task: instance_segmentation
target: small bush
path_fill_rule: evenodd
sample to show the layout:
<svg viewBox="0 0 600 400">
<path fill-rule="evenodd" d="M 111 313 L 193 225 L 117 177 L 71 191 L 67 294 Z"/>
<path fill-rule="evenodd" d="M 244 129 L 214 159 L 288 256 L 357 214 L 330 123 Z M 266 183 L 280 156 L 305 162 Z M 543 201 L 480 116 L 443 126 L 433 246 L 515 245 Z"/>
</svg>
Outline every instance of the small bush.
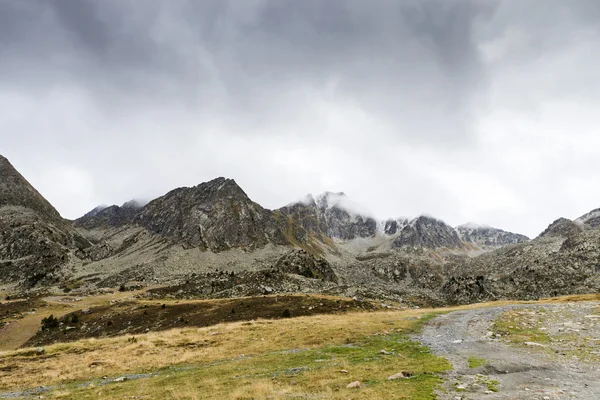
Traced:
<svg viewBox="0 0 600 400">
<path fill-rule="evenodd" d="M 124 285 L 120 285 L 118 290 L 120 291 L 118 292 L 124 292 L 126 291 L 126 287 Z"/>
<path fill-rule="evenodd" d="M 291 317 L 291 313 L 289 309 L 285 309 L 282 314 L 283 318 L 289 318 Z"/>
<path fill-rule="evenodd" d="M 58 327 L 59 325 L 59 320 L 51 314 L 51 315 L 42 319 L 41 324 L 42 330 L 53 329 Z"/>
<path fill-rule="evenodd" d="M 162 304 L 161 308 L 164 309 L 166 308 L 166 304 Z"/>
<path fill-rule="evenodd" d="M 73 314 L 71 318 L 71 323 L 76 324 L 79 322 L 79 317 L 75 314 Z"/>
</svg>

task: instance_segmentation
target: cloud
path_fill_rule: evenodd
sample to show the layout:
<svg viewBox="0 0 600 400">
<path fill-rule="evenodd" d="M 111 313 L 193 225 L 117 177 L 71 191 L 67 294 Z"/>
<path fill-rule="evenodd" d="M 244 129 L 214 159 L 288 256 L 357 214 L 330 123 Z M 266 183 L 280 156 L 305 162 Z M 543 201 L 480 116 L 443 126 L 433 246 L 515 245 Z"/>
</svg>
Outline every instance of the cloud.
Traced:
<svg viewBox="0 0 600 400">
<path fill-rule="evenodd" d="M 573 218 L 600 205 L 593 185 L 586 186 L 600 166 L 597 160 L 597 123 L 599 46 L 598 3 L 591 0 L 539 3 L 518 1 L 385 1 L 339 0 L 325 1 L 179 1 L 81 0 L 0 1 L 0 149 L 65 216 L 75 218 L 98 204 L 122 203 L 132 197 L 151 198 L 180 185 L 192 185 L 220 176 L 234 177 L 254 200 L 273 209 L 309 193 L 341 191 L 379 216 L 432 214 L 454 225 L 472 220 L 534 235 L 560 214 Z"/>
</svg>

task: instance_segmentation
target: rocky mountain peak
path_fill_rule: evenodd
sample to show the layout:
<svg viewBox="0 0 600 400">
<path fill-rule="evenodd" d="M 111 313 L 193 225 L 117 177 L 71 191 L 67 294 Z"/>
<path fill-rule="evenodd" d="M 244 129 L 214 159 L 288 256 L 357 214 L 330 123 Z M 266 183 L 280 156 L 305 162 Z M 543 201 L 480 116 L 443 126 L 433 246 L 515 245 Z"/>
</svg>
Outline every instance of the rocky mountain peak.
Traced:
<svg viewBox="0 0 600 400">
<path fill-rule="evenodd" d="M 593 228 L 600 227 L 600 208 L 591 211 L 578 218 L 573 222 L 583 224 Z"/>
<path fill-rule="evenodd" d="M 550 224 L 547 229 L 542 232 L 538 237 L 562 237 L 567 238 L 572 237 L 585 230 L 585 225 L 580 222 L 575 222 L 570 220 L 566 218 L 561 217 Z"/>
<path fill-rule="evenodd" d="M 110 206 L 98 206 L 83 216 L 74 221 L 75 225 L 86 229 L 91 229 L 115 227 L 120 227 L 133 222 L 135 217 L 143 205 L 143 202 L 135 199 L 126 202 L 121 206 L 114 205 Z"/>
<path fill-rule="evenodd" d="M 413 247 L 436 248 L 442 247 L 455 248 L 462 247 L 463 244 L 456 230 L 441 220 L 428 216 L 422 215 L 412 220 L 400 230 L 399 236 L 392 242 L 392 246 L 397 248 L 406 247 Z"/>
<path fill-rule="evenodd" d="M 57 210 L 22 176 L 5 157 L 0 156 L 0 206 L 18 206 L 27 208 L 36 212 L 41 216 L 62 224 L 63 222 L 61 217 Z"/>
<path fill-rule="evenodd" d="M 208 250 L 221 251 L 236 247 L 252 248 L 261 247 L 270 242 L 282 241 L 278 235 L 274 220 L 270 212 L 251 200 L 234 180 L 220 177 L 193 187 L 184 187 L 176 189 L 152 201 L 142 208 L 136 217 L 135 222 L 153 232 L 182 243 L 187 247 L 197 247 Z"/>
<path fill-rule="evenodd" d="M 121 207 L 122 208 L 140 209 L 148 202 L 138 199 L 133 199 L 124 203 Z"/>
<path fill-rule="evenodd" d="M 380 222 L 380 233 L 387 235 L 392 236 L 396 234 L 402 230 L 409 222 L 408 218 L 399 218 L 391 219 L 392 218 Z"/>
</svg>

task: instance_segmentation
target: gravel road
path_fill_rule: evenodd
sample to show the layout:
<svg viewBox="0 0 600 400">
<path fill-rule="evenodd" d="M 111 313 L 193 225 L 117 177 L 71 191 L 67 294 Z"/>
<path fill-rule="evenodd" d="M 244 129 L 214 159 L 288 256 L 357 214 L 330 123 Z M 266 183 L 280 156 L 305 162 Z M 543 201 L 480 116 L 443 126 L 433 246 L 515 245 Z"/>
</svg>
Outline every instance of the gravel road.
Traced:
<svg viewBox="0 0 600 400">
<path fill-rule="evenodd" d="M 448 359 L 455 367 L 447 374 L 443 389 L 438 392 L 439 400 L 476 400 L 480 399 L 543 400 L 573 399 L 600 400 L 600 318 L 597 313 L 599 303 L 588 302 L 550 305 L 507 306 L 460 311 L 438 316 L 427 324 L 418 339 L 435 353 Z M 508 343 L 501 337 L 495 337 L 493 322 L 506 312 L 513 312 L 517 315 L 524 314 L 528 324 L 550 335 L 550 342 L 542 346 L 536 343 L 522 344 Z M 469 358 L 485 360 L 482 366 L 469 369 Z M 588 354 L 591 358 L 578 357 L 572 354 Z"/>
</svg>

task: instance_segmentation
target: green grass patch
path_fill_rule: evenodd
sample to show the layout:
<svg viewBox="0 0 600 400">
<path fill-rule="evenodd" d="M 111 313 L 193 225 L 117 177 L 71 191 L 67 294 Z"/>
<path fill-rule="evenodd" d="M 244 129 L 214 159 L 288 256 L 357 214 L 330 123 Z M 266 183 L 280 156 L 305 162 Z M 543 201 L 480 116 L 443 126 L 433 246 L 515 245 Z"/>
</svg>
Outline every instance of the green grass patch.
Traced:
<svg viewBox="0 0 600 400">
<path fill-rule="evenodd" d="M 468 367 L 472 369 L 477 368 L 486 364 L 487 362 L 485 359 L 471 356 L 471 357 L 468 358 Z"/>
<path fill-rule="evenodd" d="M 531 310 L 524 309 L 505 311 L 494 323 L 493 328 L 494 332 L 500 334 L 504 339 L 517 344 L 528 342 L 534 342 L 542 344 L 546 344 L 550 342 L 550 336 L 546 332 L 539 329 L 543 324 L 544 319 L 543 315 L 530 315 Z"/>
<path fill-rule="evenodd" d="M 367 337 L 353 343 L 342 345 L 331 345 L 307 350 L 279 351 L 231 360 L 225 360 L 209 365 L 191 365 L 184 368 L 168 368 L 159 372 L 155 377 L 109 384 L 103 386 L 81 387 L 76 384 L 52 393 L 55 398 L 68 399 L 121 399 L 133 393 L 141 398 L 172 399 L 244 399 L 263 398 L 280 399 L 306 396 L 336 399 L 359 398 L 385 398 L 423 400 L 435 400 L 434 391 L 441 381 L 438 374 L 451 368 L 447 360 L 432 355 L 428 349 L 409 339 L 406 334 L 394 333 Z M 410 377 L 391 381 L 387 377 L 402 371 Z M 347 389 L 347 384 L 357 380 L 363 383 L 359 389 Z M 388 354 L 381 354 L 384 349 Z"/>
</svg>

